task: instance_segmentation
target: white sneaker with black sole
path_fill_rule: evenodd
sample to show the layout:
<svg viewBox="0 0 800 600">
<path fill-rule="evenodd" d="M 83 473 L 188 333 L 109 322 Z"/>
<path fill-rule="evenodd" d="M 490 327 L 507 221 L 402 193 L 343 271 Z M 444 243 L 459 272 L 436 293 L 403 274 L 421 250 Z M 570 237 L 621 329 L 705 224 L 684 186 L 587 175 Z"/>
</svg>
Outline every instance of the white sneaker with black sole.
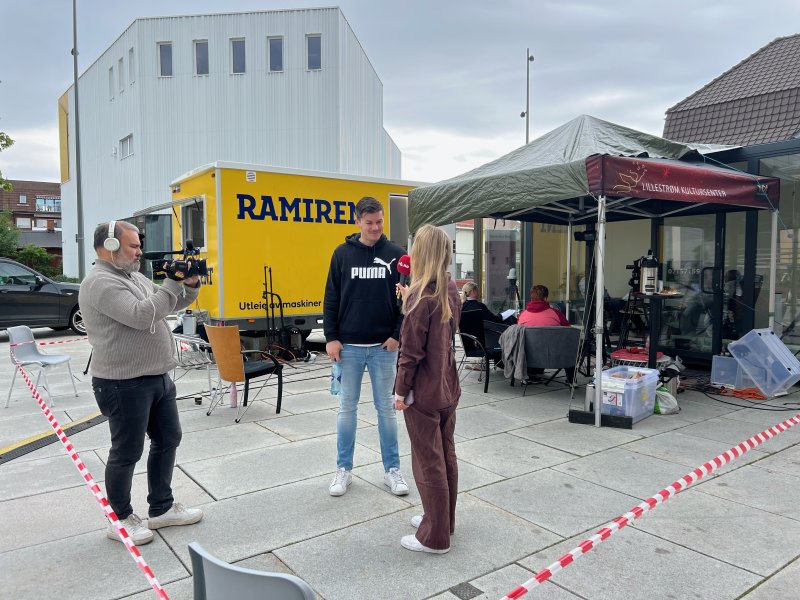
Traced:
<svg viewBox="0 0 800 600">
<path fill-rule="evenodd" d="M 165 527 L 189 525 L 199 522 L 203 517 L 203 513 L 201 509 L 193 508 L 186 508 L 183 504 L 175 502 L 169 510 L 161 515 L 148 518 L 148 527 L 152 530 Z"/>
<path fill-rule="evenodd" d="M 123 526 L 132 542 L 136 545 L 144 545 L 150 543 L 154 537 L 153 531 L 143 524 L 143 520 L 135 514 L 131 514 L 126 518 L 118 521 Z M 109 522 L 107 527 L 106 536 L 110 539 L 121 542 L 123 542 L 115 526 Z"/>
</svg>

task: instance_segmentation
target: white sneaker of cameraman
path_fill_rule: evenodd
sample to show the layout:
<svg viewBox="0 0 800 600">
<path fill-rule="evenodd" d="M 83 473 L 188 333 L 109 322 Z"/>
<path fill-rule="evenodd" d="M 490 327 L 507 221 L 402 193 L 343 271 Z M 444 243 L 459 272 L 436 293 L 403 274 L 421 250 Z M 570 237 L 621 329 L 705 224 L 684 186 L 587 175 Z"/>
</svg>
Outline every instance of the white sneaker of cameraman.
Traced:
<svg viewBox="0 0 800 600">
<path fill-rule="evenodd" d="M 154 517 L 149 517 L 147 524 L 150 530 L 171 526 L 191 525 L 198 522 L 203 518 L 203 513 L 201 509 L 193 508 L 186 508 L 182 503 L 175 502 L 170 509 L 161 515 Z"/>
<path fill-rule="evenodd" d="M 384 479 L 385 485 L 389 487 L 394 495 L 400 496 L 409 494 L 409 488 L 400 471 L 398 468 L 390 468 L 389 471 L 385 472 Z"/>
</svg>

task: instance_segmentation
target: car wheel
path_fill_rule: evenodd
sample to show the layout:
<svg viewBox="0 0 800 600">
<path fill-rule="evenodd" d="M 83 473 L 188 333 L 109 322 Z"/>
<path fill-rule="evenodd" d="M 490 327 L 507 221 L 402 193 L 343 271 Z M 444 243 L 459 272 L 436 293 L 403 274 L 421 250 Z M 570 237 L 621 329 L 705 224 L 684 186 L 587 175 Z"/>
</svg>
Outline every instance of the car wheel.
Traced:
<svg viewBox="0 0 800 600">
<path fill-rule="evenodd" d="M 83 318 L 80 309 L 76 306 L 73 310 L 70 316 L 69 323 L 70 328 L 76 333 L 80 335 L 86 335 L 86 330 Z"/>
</svg>

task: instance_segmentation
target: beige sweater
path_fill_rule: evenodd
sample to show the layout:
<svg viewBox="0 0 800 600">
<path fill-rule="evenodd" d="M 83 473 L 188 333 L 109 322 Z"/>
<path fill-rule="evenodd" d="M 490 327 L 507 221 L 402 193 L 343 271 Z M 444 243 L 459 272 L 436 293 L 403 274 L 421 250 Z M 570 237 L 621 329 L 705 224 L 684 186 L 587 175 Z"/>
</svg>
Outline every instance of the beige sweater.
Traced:
<svg viewBox="0 0 800 600">
<path fill-rule="evenodd" d="M 130 379 L 147 375 L 161 375 L 173 369 L 177 365 L 173 338 L 165 317 L 192 304 L 199 294 L 199 288 L 192 288 L 167 278 L 160 287 L 138 272 L 130 276 L 107 261 L 99 259 L 80 285 L 79 303 L 92 349 L 91 376 L 107 379 Z"/>
</svg>

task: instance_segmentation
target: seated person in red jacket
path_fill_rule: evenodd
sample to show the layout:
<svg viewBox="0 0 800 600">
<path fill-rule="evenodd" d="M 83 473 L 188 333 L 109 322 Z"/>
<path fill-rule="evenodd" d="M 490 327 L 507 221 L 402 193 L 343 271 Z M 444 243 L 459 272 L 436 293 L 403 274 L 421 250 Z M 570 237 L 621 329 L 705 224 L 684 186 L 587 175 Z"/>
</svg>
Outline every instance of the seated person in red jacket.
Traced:
<svg viewBox="0 0 800 600">
<path fill-rule="evenodd" d="M 563 314 L 558 309 L 551 307 L 548 301 L 549 289 L 543 285 L 536 285 L 531 288 L 530 295 L 531 300 L 527 305 L 524 311 L 520 313 L 517 324 L 531 326 L 570 326 L 569 322 Z"/>
<path fill-rule="evenodd" d="M 563 314 L 558 309 L 551 307 L 547 300 L 548 299 L 549 291 L 547 287 L 543 285 L 537 285 L 532 287 L 530 294 L 531 300 L 527 305 L 525 310 L 521 312 L 518 320 L 518 324 L 531 327 L 544 326 L 570 326 L 569 322 Z M 544 370 L 542 369 L 529 369 L 529 376 L 535 380 L 539 379 Z M 574 381 L 575 375 L 575 367 L 565 369 L 566 376 L 568 381 Z"/>
</svg>

